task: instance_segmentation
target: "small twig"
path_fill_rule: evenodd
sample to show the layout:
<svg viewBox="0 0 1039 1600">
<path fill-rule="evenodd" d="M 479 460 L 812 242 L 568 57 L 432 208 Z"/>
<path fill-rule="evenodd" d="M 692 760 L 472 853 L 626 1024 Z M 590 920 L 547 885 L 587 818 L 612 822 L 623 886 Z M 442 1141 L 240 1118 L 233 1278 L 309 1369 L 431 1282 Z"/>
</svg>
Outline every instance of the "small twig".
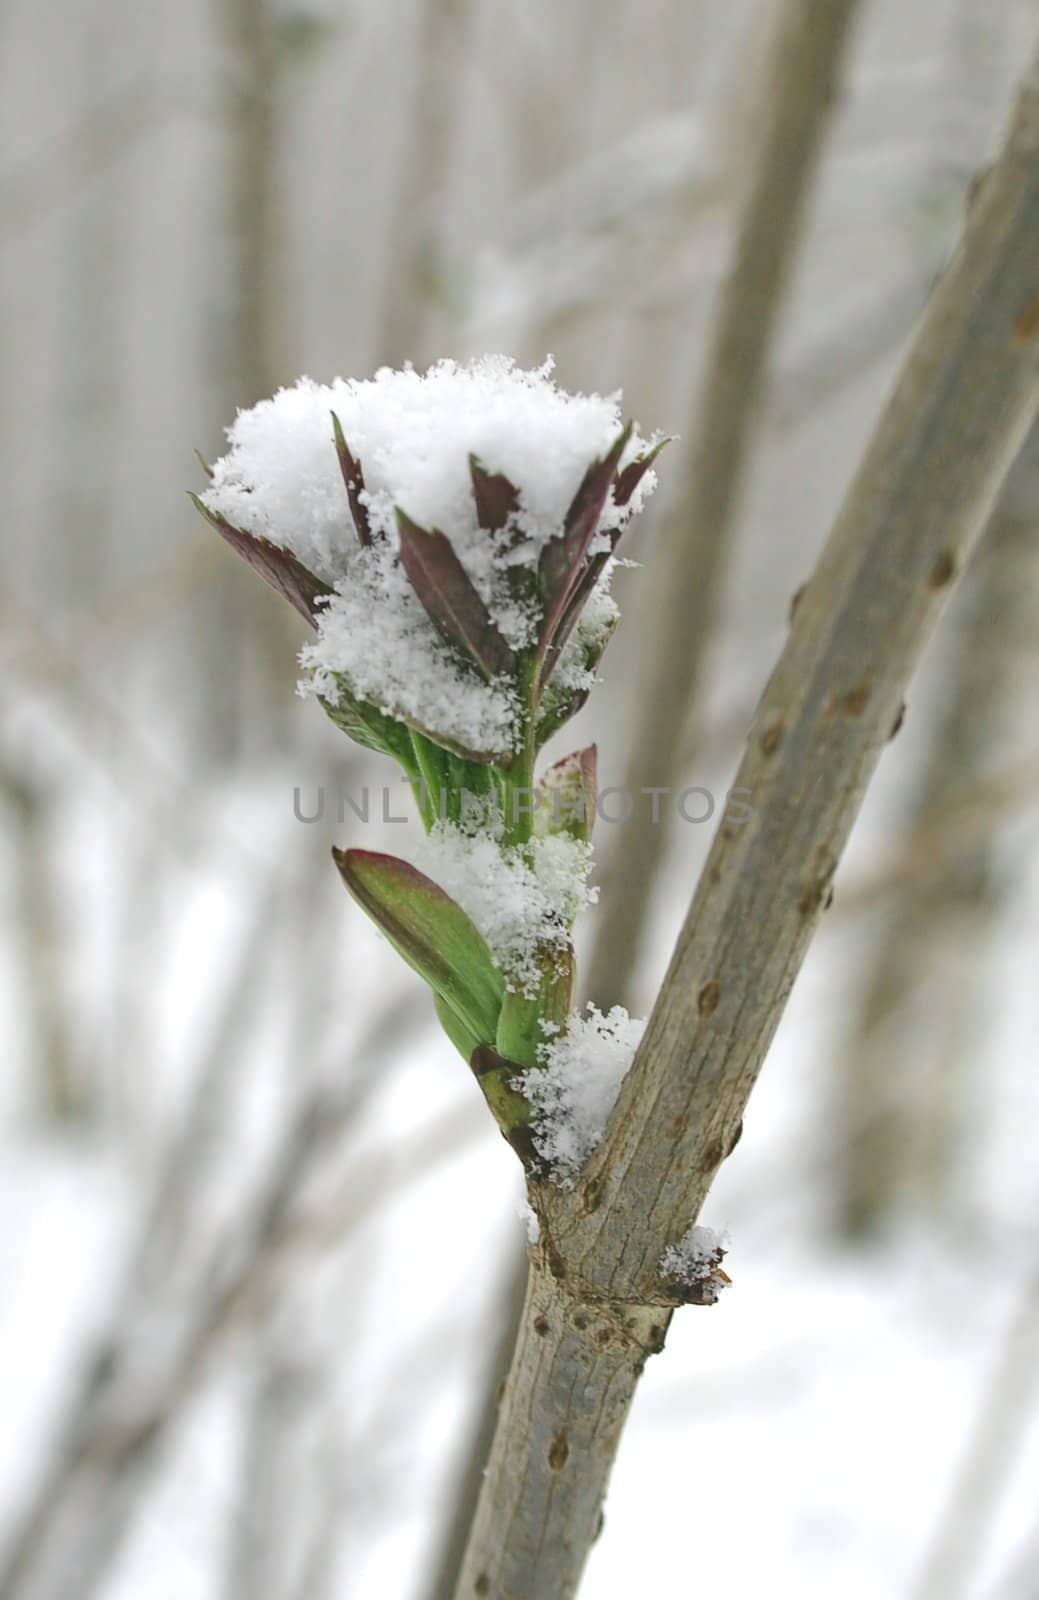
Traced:
<svg viewBox="0 0 1039 1600">
<path fill-rule="evenodd" d="M 824 8 L 798 0 L 787 0 L 778 18 L 774 46 L 762 79 L 760 145 L 737 225 L 732 262 L 722 288 L 698 400 L 698 412 L 682 490 L 662 550 L 673 553 L 655 566 L 647 613 L 653 617 L 654 648 L 646 653 L 636 699 L 636 733 L 627 766 L 625 788 L 636 795 L 643 785 L 673 786 L 685 728 L 697 694 L 711 636 L 725 560 L 765 379 L 766 363 L 798 241 L 801 220 L 835 102 L 835 85 L 856 7 L 855 0 L 835 0 Z M 588 980 L 589 996 L 603 1005 L 626 999 L 668 831 L 662 826 L 629 830 L 606 870 L 604 900 L 615 908 L 598 935 Z"/>
<path fill-rule="evenodd" d="M 19 940 L 24 998 L 30 1026 L 30 1054 L 35 1057 L 36 1081 L 34 1087 L 41 1112 L 62 1123 L 90 1118 L 96 1109 L 95 1086 L 86 1075 L 69 1004 L 62 944 L 63 912 L 52 850 L 54 797 L 38 779 L 17 769 L 0 755 L 0 799 L 7 799 L 15 820 L 13 862 L 17 910 L 13 924 Z"/>
<path fill-rule="evenodd" d="M 1000 821 L 1022 810 L 1039 799 L 1039 755 L 1032 755 L 1022 762 L 968 788 L 927 825 L 912 832 L 875 870 L 841 887 L 833 908 L 842 917 L 866 913 L 898 891 L 925 886 L 982 841 Z"/>
<path fill-rule="evenodd" d="M 875 925 L 856 976 L 845 1035 L 832 1054 L 834 1082 L 833 1122 L 841 1128 L 848 1154 L 835 1189 L 834 1225 L 846 1239 L 875 1235 L 910 1203 L 936 1214 L 955 1183 L 956 1160 L 966 1135 L 964 1088 L 977 1058 L 990 947 L 1010 883 L 993 869 L 991 830 L 1008 797 L 1005 787 L 985 794 L 985 781 L 1008 742 L 1009 727 L 1026 719 L 1011 713 L 1036 661 L 1034 620 L 1039 593 L 1039 428 L 1032 429 L 1006 482 L 964 586 L 934 728 L 912 790 L 910 837 L 918 852 Z M 959 16 L 961 89 L 972 87 L 979 28 L 965 13 Z M 905 1059 L 915 1062 L 906 1101 L 894 1115 L 895 1085 L 905 1084 Z M 926 1002 L 929 993 L 944 997 L 937 1010 Z M 982 786 L 980 828 L 976 789 Z M 1033 784 L 1039 781 L 1039 767 L 1033 759 Z"/>
<path fill-rule="evenodd" d="M 1034 1413 L 1033 1404 L 1039 1377 L 1039 1272 L 1035 1272 L 1025 1287 L 981 1401 L 972 1434 L 915 1593 L 917 1600 L 960 1600 L 975 1591 L 971 1581 L 1001 1494 Z"/>
<path fill-rule="evenodd" d="M 766 401 L 771 427 L 778 432 L 790 431 L 812 417 L 857 379 L 895 351 L 913 329 L 926 303 L 930 274 L 913 272 L 850 312 L 839 306 L 833 316 L 833 325 L 787 359 L 769 382 Z"/>
</svg>

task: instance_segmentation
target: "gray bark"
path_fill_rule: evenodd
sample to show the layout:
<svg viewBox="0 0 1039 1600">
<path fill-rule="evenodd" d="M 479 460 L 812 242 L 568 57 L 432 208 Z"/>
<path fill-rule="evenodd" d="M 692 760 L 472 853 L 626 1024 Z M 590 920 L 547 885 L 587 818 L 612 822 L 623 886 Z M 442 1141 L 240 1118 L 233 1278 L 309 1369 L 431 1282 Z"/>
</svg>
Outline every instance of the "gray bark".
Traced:
<svg viewBox="0 0 1039 1600">
<path fill-rule="evenodd" d="M 598 1508 L 643 1356 L 661 1344 L 668 1310 L 682 1297 L 661 1279 L 660 1257 L 696 1220 L 715 1173 L 736 1140 L 748 1099 L 828 897 L 834 873 L 879 756 L 890 737 L 909 678 L 966 561 L 1039 406 L 1039 312 L 1034 247 L 1039 221 L 1039 55 L 1022 88 L 1002 154 L 977 191 L 960 245 L 936 290 L 816 569 L 794 612 L 790 636 L 763 696 L 735 783 L 753 795 L 753 813 L 741 827 L 725 821 L 717 833 L 643 1041 L 601 1143 L 571 1192 L 537 1183 L 530 1193 L 541 1227 L 526 1312 L 481 1501 L 457 1590 L 458 1600 L 570 1600 L 598 1521 Z"/>
<path fill-rule="evenodd" d="M 589 1548 L 597 1535 L 608 1478 L 626 1417 L 647 1355 L 662 1346 L 670 1313 L 658 1305 L 618 1304 L 571 1289 L 565 1277 L 555 1277 L 541 1260 L 531 1269 L 518 1342 L 503 1397 L 497 1434 L 474 1523 L 458 1596 L 537 1597 L 541 1600 L 575 1593 Z"/>
<path fill-rule="evenodd" d="M 986 958 L 1010 885 L 992 873 L 992 827 L 964 840 L 939 872 L 911 874 L 881 913 L 846 1045 L 837 1051 L 838 1097 L 834 1120 L 848 1151 L 839 1179 L 837 1222 L 842 1233 L 853 1238 L 878 1232 L 907 1201 L 937 1215 L 955 1185 L 959 1154 L 968 1130 L 971 1069 L 979 1048 L 988 973 Z M 948 813 L 1027 742 L 1032 743 L 1037 708 L 1035 618 L 1039 596 L 1039 440 L 1034 429 L 1011 474 L 970 577 L 969 603 L 960 622 L 942 713 L 915 795 L 909 834 L 935 843 Z M 906 1081 L 904 1058 L 915 1062 L 913 1077 Z"/>
<path fill-rule="evenodd" d="M 478 1397 L 470 1426 L 459 1454 L 458 1466 L 452 1476 L 454 1492 L 451 1512 L 443 1527 L 431 1564 L 430 1579 L 424 1600 L 450 1600 L 483 1487 L 484 1469 L 498 1422 L 500 1396 L 524 1310 L 528 1280 L 526 1253 L 517 1247 L 515 1257 L 510 1259 L 495 1306 L 495 1328 L 486 1330 L 486 1348 L 483 1368 L 478 1375 Z"/>
</svg>

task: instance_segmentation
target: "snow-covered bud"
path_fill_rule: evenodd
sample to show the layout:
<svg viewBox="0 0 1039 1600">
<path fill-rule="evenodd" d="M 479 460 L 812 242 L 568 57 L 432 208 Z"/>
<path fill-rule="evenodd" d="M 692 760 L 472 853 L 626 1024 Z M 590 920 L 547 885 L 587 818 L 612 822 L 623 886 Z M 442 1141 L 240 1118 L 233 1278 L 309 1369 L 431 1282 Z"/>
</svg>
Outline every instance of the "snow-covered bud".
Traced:
<svg viewBox="0 0 1039 1600">
<path fill-rule="evenodd" d="M 516 1087 L 524 1074 L 545 1069 L 544 1049 L 568 1028 L 574 989 L 573 923 L 595 893 L 587 885 L 596 794 L 594 747 L 566 758 L 536 782 L 536 751 L 585 702 L 619 613 L 608 590 L 618 539 L 656 484 L 653 462 L 666 440 L 645 440 L 621 418 L 616 397 L 564 394 L 551 380 L 552 363 L 524 372 L 503 356 L 463 365 L 443 360 L 424 373 L 383 369 L 372 379 L 319 385 L 307 379 L 238 415 L 197 506 L 223 538 L 296 608 L 316 634 L 301 652 L 303 684 L 347 735 L 397 761 L 412 784 L 428 836 L 417 863 L 357 849 L 334 854 L 348 890 L 432 990 L 443 1029 L 472 1066 L 502 1132 L 528 1165 L 538 1161 L 531 1096 Z"/>
<path fill-rule="evenodd" d="M 665 440 L 642 441 L 633 425 L 622 426 L 616 398 L 565 394 L 550 380 L 551 364 L 525 372 L 503 357 L 487 357 L 464 366 L 444 360 L 425 372 L 382 370 L 371 380 L 318 385 L 307 379 L 240 414 L 229 430 L 230 450 L 212 467 L 210 483 L 196 503 L 225 540 L 294 605 L 317 632 L 303 651 L 304 684 L 352 737 L 400 758 L 403 728 L 470 762 L 506 766 L 529 744 L 538 746 L 582 705 L 618 613 L 608 595 L 613 552 L 625 526 L 656 484 L 652 464 Z"/>
</svg>

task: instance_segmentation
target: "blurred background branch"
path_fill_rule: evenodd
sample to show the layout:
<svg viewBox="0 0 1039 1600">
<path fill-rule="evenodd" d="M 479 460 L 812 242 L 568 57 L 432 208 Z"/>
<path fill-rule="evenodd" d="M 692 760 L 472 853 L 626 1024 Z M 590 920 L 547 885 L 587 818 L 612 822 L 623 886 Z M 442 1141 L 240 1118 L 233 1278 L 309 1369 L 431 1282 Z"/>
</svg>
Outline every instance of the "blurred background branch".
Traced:
<svg viewBox="0 0 1039 1600">
<path fill-rule="evenodd" d="M 684 729 L 692 716 L 718 611 L 726 548 L 733 534 L 739 493 L 751 447 L 772 335 L 792 266 L 802 218 L 829 120 L 838 101 L 841 64 L 856 8 L 854 0 L 837 0 L 824 10 L 791 0 L 779 7 L 774 23 L 774 42 L 762 68 L 756 153 L 737 213 L 732 256 L 714 313 L 690 446 L 681 464 L 664 541 L 665 554 L 652 566 L 654 645 L 643 654 L 634 694 L 634 735 L 626 770 L 625 789 L 637 795 L 645 784 L 674 789 Z M 599 1005 L 627 1001 L 669 830 L 663 825 L 632 830 L 613 857 L 604 879 L 604 909 L 587 984 L 589 996 Z"/>
</svg>

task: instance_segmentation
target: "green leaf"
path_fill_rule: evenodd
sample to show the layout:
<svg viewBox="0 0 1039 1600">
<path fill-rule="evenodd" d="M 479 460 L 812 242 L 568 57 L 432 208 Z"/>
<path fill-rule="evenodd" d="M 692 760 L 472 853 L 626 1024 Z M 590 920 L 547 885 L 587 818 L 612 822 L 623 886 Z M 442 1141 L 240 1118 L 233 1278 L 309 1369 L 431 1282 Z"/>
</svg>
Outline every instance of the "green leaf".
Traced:
<svg viewBox="0 0 1039 1600">
<path fill-rule="evenodd" d="M 410 735 L 418 776 L 416 794 L 424 826 L 428 832 L 435 822 L 446 819 L 451 795 L 450 764 L 454 757 L 412 728 Z"/>
<path fill-rule="evenodd" d="M 444 1031 L 459 1052 L 468 1063 L 481 1042 L 468 1029 L 465 1024 L 446 1000 L 436 993 L 434 999 L 436 1012 Z"/>
<path fill-rule="evenodd" d="M 378 710 L 375 706 L 352 695 L 341 675 L 335 675 L 339 701 L 334 704 L 326 698 L 321 698 L 320 703 L 332 722 L 357 743 L 396 760 L 409 777 L 414 777 L 416 769 L 409 729 L 406 725 Z"/>
<path fill-rule="evenodd" d="M 512 759 L 512 752 L 475 752 L 439 732 L 432 732 L 403 710 L 381 710 L 353 693 L 345 676 L 334 673 L 338 704 L 322 698 L 321 704 L 333 722 L 358 742 L 396 759 L 410 777 L 418 774 L 413 740 L 418 739 L 437 753 L 435 760 L 456 760 L 468 770 L 506 763 Z M 489 786 L 490 778 L 481 781 L 481 790 Z"/>
<path fill-rule="evenodd" d="M 343 852 L 334 848 L 333 857 L 349 891 L 414 970 L 447 1002 L 466 1030 L 480 1042 L 493 1042 L 505 990 L 503 979 L 481 934 L 466 913 L 438 886 L 406 862 L 388 855 L 355 849 Z"/>
<path fill-rule="evenodd" d="M 499 803 L 494 768 L 486 763 L 477 763 L 452 753 L 412 727 L 411 740 L 419 782 L 416 786 L 416 795 L 427 832 L 439 820 L 472 827 L 473 818 L 480 816 L 481 806 L 493 814 Z"/>
<path fill-rule="evenodd" d="M 541 1024 L 546 1021 L 562 1027 L 571 1011 L 575 976 L 574 949 L 569 945 L 562 950 L 555 946 L 547 946 L 541 955 L 539 983 L 533 995 L 511 990 L 505 994 L 498 1022 L 495 1045 L 501 1055 L 528 1068 L 538 1066 L 538 1047 L 548 1041 Z"/>
</svg>

